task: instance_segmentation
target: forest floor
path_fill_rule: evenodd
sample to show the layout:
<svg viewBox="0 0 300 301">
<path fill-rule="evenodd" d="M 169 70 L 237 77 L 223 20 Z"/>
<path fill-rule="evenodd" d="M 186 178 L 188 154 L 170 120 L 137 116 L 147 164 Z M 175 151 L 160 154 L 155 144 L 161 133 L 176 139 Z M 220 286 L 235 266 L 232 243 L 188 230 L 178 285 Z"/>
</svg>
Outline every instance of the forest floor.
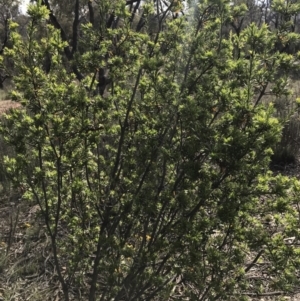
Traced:
<svg viewBox="0 0 300 301">
<path fill-rule="evenodd" d="M 29 204 L 21 199 L 17 193 L 7 191 L 7 188 L 1 187 L 0 206 L 0 301 L 22 301 L 28 300 L 32 301 L 47 300 L 60 300 L 59 295 L 60 292 L 58 283 L 53 276 L 55 273 L 51 257 L 51 253 L 50 242 L 48 238 L 39 213 L 39 209 L 38 205 Z"/>
<path fill-rule="evenodd" d="M 1 115 L 11 108 L 17 108 L 22 106 L 19 103 L 11 101 L 12 100 L 1 100 L 0 103 L 0 115 Z"/>
</svg>

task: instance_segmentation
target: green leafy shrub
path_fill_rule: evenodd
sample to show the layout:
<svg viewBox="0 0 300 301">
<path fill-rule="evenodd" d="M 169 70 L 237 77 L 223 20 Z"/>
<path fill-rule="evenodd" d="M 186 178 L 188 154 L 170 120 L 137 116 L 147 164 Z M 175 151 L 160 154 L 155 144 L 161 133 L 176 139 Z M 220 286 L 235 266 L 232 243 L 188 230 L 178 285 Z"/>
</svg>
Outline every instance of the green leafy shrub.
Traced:
<svg viewBox="0 0 300 301">
<path fill-rule="evenodd" d="M 48 23 L 45 38 L 39 39 L 38 25 L 50 16 L 42 2 L 29 8 L 28 40 L 24 41 L 14 30 L 15 25 L 11 24 L 13 48 L 5 50 L 5 55 L 14 60 L 17 73 L 14 79 L 16 89 L 11 93 L 13 99 L 21 104 L 25 110 L 11 110 L 0 129 L 7 143 L 14 147 L 15 155 L 5 156 L 5 164 L 13 182 L 25 188 L 24 199 L 39 205 L 51 243 L 54 266 L 66 301 L 70 300 L 70 293 L 75 286 L 86 300 L 220 300 L 243 300 L 248 295 L 278 290 L 289 292 L 299 284 L 295 271 L 300 268 L 299 251 L 299 215 L 297 208 L 300 182 L 280 175 L 274 176 L 268 169 L 272 149 L 280 139 L 282 125 L 275 116 L 274 104 L 262 104 L 268 85 L 272 84 L 275 95 L 284 96 L 289 72 L 297 58 L 285 53 L 273 52 L 277 35 L 265 24 L 258 25 L 251 23 L 240 32 L 224 37 L 221 30 L 234 16 L 229 1 L 203 1 L 185 18 L 171 18 L 164 12 L 155 36 L 132 30 L 124 1 L 101 1 L 99 10 L 105 16 L 113 11 L 113 17 L 124 21 L 122 26 L 108 26 L 104 18 L 98 31 L 90 23 L 81 27 L 80 45 L 84 48 L 65 63 L 64 52 L 69 57 L 70 48 L 60 31 Z M 156 10 L 157 18 L 161 17 L 160 7 L 146 1 L 144 8 L 145 18 Z M 44 53 L 51 54 L 51 69 L 44 69 Z"/>
</svg>

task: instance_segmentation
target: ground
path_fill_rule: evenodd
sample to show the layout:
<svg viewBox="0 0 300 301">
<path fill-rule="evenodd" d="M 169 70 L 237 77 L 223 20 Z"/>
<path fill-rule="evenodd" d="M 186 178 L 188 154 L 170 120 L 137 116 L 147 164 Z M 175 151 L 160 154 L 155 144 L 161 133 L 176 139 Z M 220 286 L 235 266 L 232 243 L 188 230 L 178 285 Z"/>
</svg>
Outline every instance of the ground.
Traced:
<svg viewBox="0 0 300 301">
<path fill-rule="evenodd" d="M 0 114 L 2 114 L 6 111 L 11 108 L 16 108 L 22 106 L 19 103 L 11 101 L 12 100 L 1 100 L 0 103 Z"/>
</svg>

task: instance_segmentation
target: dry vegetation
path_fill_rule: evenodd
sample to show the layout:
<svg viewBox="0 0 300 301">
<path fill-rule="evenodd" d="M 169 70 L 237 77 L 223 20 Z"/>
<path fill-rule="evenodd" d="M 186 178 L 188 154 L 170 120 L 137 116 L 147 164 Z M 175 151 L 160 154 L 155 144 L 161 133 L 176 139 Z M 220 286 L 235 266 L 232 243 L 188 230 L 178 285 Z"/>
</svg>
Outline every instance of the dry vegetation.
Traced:
<svg viewBox="0 0 300 301">
<path fill-rule="evenodd" d="M 23 202 L 18 197 L 16 193 L 12 193 L 8 196 L 7 192 L 3 193 L 6 189 L 2 189 L 2 196 L 0 204 L 0 280 L 0 300 L 6 301 L 11 300 L 19 301 L 24 300 L 60 300 L 57 298 L 59 291 L 55 283 L 51 281 L 55 273 L 51 264 L 49 243 L 43 227 L 39 219 L 37 207 Z"/>
</svg>

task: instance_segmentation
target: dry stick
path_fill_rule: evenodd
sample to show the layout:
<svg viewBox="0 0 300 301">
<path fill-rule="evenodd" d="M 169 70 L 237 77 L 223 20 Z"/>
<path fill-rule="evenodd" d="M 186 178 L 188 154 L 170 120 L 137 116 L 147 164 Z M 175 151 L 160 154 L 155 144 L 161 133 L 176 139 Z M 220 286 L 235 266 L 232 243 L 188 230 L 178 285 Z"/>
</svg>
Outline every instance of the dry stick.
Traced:
<svg viewBox="0 0 300 301">
<path fill-rule="evenodd" d="M 242 293 L 242 295 L 251 296 L 257 297 L 270 296 L 279 296 L 284 294 L 284 292 L 282 291 L 273 291 L 275 292 L 259 293 L 252 293 L 250 292 Z"/>
<path fill-rule="evenodd" d="M 11 213 L 10 218 L 10 227 L 8 241 L 6 251 L 6 255 L 8 255 L 10 248 L 11 247 L 13 238 L 15 234 L 16 228 L 19 218 L 19 209 L 17 206 L 17 211 L 15 221 L 13 221 L 13 217 Z"/>
<path fill-rule="evenodd" d="M 246 274 L 255 264 L 262 255 L 264 253 L 264 249 L 263 249 L 261 250 L 260 250 L 252 262 L 246 267 L 244 271 L 245 271 Z M 237 280 L 239 280 L 238 278 Z"/>
</svg>

